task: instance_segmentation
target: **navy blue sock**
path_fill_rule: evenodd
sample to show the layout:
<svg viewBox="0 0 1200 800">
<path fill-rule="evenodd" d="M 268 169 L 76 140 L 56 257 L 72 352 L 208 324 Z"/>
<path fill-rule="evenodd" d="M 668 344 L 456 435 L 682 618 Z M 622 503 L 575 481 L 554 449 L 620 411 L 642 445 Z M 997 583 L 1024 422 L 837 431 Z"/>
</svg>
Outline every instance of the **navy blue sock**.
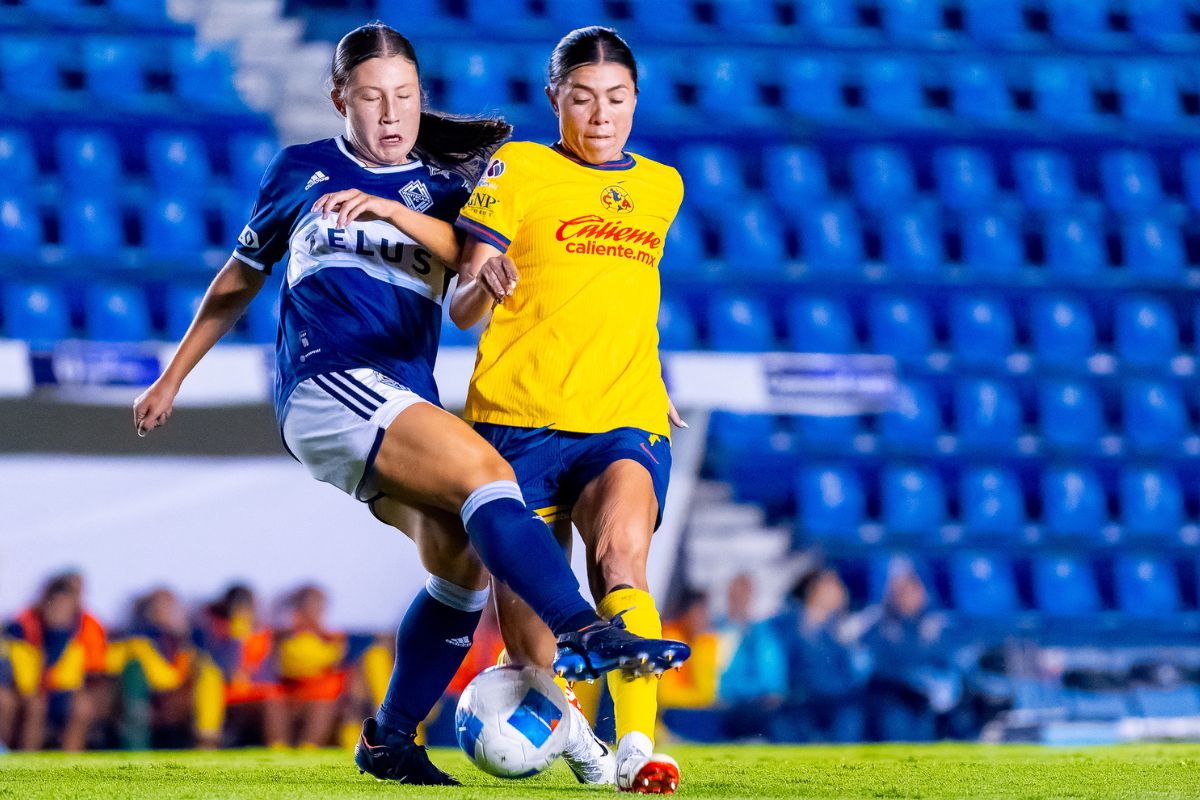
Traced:
<svg viewBox="0 0 1200 800">
<path fill-rule="evenodd" d="M 376 719 L 386 735 L 394 733 L 411 736 L 440 699 L 466 656 L 488 595 L 488 590 L 471 590 L 432 575 L 406 612 L 397 632 L 395 663 L 385 698 L 376 715 Z"/>
<path fill-rule="evenodd" d="M 594 609 L 581 595 L 579 584 L 549 528 L 527 508 L 517 483 L 509 481 L 496 481 L 477 488 L 464 503 L 461 515 L 470 539 L 481 559 L 493 576 L 509 585 L 547 624 L 556 635 L 581 628 L 600 619 Z"/>
</svg>

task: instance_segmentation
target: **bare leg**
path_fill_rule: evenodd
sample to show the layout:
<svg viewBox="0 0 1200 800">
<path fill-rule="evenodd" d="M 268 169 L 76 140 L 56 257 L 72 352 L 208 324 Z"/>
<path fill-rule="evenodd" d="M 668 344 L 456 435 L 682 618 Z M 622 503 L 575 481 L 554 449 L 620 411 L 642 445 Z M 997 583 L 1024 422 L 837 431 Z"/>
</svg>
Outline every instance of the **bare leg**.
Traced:
<svg viewBox="0 0 1200 800">
<path fill-rule="evenodd" d="M 86 749 L 88 733 L 95 715 L 95 702 L 90 692 L 84 687 L 74 693 L 67 722 L 64 728 L 62 739 L 62 750 L 69 752 L 80 752 Z"/>
<path fill-rule="evenodd" d="M 533 665 L 551 669 L 556 651 L 556 640 L 549 628 L 515 592 L 502 582 L 493 580 L 493 587 L 498 619 L 509 663 Z M 570 559 L 573 530 L 570 520 L 562 520 L 553 524 L 554 535 Z"/>
<path fill-rule="evenodd" d="M 45 694 L 39 693 L 25 698 L 23 704 L 23 709 L 21 731 L 19 743 L 20 749 L 27 751 L 38 751 L 42 749 L 45 743 L 45 733 L 47 721 L 48 705 L 48 699 Z"/>
</svg>

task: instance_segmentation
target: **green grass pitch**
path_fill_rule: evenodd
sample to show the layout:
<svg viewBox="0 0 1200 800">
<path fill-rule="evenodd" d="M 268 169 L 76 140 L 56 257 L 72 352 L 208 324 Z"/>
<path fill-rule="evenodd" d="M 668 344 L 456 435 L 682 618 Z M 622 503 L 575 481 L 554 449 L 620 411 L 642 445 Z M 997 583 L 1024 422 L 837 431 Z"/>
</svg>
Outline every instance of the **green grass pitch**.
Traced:
<svg viewBox="0 0 1200 800">
<path fill-rule="evenodd" d="M 925 746 L 884 745 L 835 747 L 674 746 L 669 749 L 681 762 L 683 781 L 678 797 L 701 799 L 828 797 L 849 798 L 1183 798 L 1200 796 L 1200 745 L 1151 745 L 1061 749 L 1033 747 L 945 744 Z M 215 752 L 0 755 L 0 798 L 97 798 L 243 798 L 250 800 L 313 798 L 557 798 L 610 796 L 611 787 L 580 787 L 561 763 L 546 773 L 526 781 L 498 781 L 476 770 L 456 751 L 434 751 L 434 760 L 465 782 L 462 788 L 422 788 L 380 783 L 358 774 L 347 752 L 273 752 L 256 750 Z"/>
</svg>

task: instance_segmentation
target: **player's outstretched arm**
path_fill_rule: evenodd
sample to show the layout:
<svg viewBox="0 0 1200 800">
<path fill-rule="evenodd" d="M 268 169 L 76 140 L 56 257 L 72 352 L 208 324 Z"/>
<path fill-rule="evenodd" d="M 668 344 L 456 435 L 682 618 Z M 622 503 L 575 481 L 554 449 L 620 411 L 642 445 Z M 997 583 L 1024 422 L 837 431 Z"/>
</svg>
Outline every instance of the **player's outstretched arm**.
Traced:
<svg viewBox="0 0 1200 800">
<path fill-rule="evenodd" d="M 338 227 L 342 228 L 356 220 L 385 220 L 430 251 L 433 255 L 447 264 L 454 265 L 459 262 L 461 251 L 459 237 L 452 225 L 437 218 L 411 209 L 402 203 L 366 193 L 356 189 L 348 189 L 323 195 L 313 204 L 312 211 L 322 213 L 323 218 L 336 213 Z"/>
<path fill-rule="evenodd" d="M 463 248 L 463 255 L 458 270 L 458 284 L 451 300 L 450 317 L 457 327 L 464 330 L 476 324 L 494 304 L 503 302 L 505 298 L 511 296 L 517 285 L 519 276 L 515 263 L 497 248 L 468 236 Z"/>
<path fill-rule="evenodd" d="M 165 424 L 171 413 L 174 400 L 183 381 L 205 354 L 231 329 L 260 290 L 265 282 L 265 274 L 231 257 L 212 281 L 193 320 L 174 355 L 160 377 L 135 400 L 133 407 L 135 427 L 140 436 Z"/>
</svg>

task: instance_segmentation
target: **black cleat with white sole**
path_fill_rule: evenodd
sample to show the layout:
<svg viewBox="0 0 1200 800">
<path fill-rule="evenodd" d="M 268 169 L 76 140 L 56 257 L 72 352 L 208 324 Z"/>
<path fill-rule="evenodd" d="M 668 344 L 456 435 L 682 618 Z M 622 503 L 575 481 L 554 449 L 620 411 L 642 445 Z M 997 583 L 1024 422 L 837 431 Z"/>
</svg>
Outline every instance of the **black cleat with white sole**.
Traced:
<svg viewBox="0 0 1200 800">
<path fill-rule="evenodd" d="M 460 786 L 460 782 L 432 764 L 424 747 L 415 743 L 413 737 L 398 735 L 388 736 L 385 742 L 375 719 L 369 718 L 364 721 L 360 738 L 355 748 L 354 759 L 361 773 L 366 773 L 382 781 L 388 780 L 406 784 L 421 785 L 441 785 Z"/>
<path fill-rule="evenodd" d="M 554 665 L 555 673 L 569 681 L 597 679 L 613 669 L 619 669 L 629 678 L 663 674 L 667 669 L 680 667 L 690 655 L 690 647 L 685 643 L 672 640 L 642 638 L 631 633 L 626 629 L 619 613 L 611 619 L 594 623 L 580 630 L 560 635 L 557 640 L 558 648 Z"/>
</svg>

